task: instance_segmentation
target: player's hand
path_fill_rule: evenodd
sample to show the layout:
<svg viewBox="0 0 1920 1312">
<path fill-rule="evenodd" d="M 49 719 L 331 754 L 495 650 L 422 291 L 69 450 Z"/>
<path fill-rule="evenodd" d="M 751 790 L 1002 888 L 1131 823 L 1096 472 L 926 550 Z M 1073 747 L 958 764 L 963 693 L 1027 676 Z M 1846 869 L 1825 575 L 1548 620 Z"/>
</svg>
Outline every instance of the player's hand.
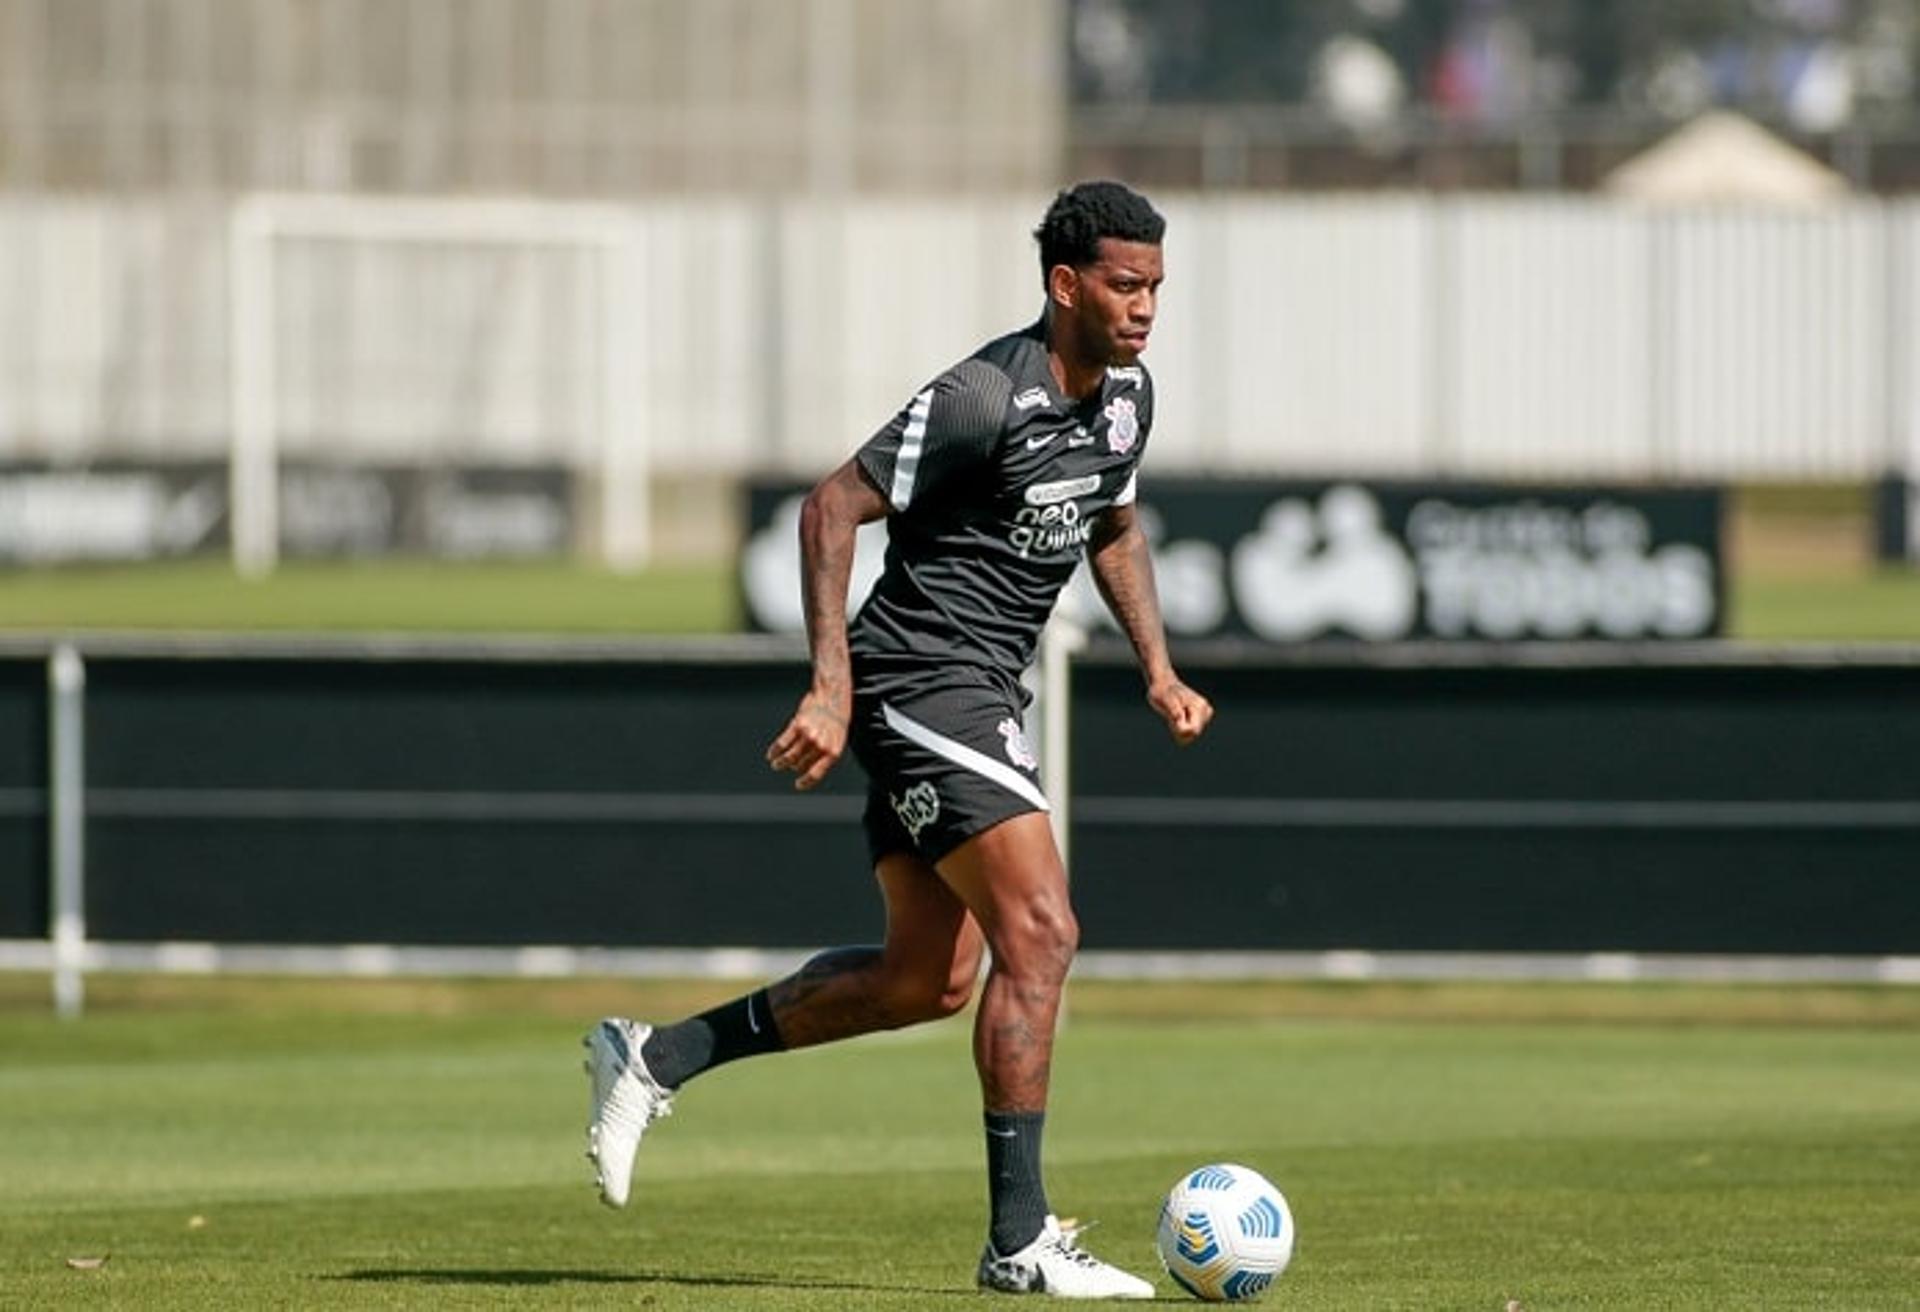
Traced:
<svg viewBox="0 0 1920 1312">
<path fill-rule="evenodd" d="M 1175 741 L 1182 746 L 1190 744 L 1204 732 L 1213 717 L 1214 711 L 1209 700 L 1174 677 L 1150 688 L 1147 694 L 1148 703 L 1165 721 Z"/>
<path fill-rule="evenodd" d="M 851 712 L 851 699 L 848 694 L 828 692 L 815 688 L 803 696 L 794 715 L 766 751 L 766 759 L 774 769 L 791 771 L 798 775 L 794 788 L 804 791 L 812 789 L 824 779 L 845 749 Z"/>
</svg>

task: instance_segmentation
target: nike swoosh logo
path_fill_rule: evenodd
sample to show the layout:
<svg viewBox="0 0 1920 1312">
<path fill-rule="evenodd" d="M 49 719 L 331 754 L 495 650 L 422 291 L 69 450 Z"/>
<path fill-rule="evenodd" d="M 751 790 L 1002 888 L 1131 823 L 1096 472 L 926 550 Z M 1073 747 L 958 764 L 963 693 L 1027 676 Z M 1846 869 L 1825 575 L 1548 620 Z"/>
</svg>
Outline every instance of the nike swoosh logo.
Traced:
<svg viewBox="0 0 1920 1312">
<path fill-rule="evenodd" d="M 1012 1139 L 1018 1137 L 1018 1131 L 1010 1129 L 1002 1131 L 989 1127 L 987 1132 L 993 1136 Z"/>
<path fill-rule="evenodd" d="M 1058 437 L 1059 433 L 1051 433 L 1039 438 L 1030 437 L 1026 439 L 1026 448 L 1030 451 L 1040 449 L 1048 445 Z"/>
</svg>

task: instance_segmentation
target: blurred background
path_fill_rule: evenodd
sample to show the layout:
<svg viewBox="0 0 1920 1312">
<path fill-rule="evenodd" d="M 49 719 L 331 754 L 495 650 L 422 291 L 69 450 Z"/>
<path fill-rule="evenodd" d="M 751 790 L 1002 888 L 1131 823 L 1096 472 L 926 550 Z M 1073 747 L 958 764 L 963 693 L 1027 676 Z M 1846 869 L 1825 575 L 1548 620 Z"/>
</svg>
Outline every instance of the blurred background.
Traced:
<svg viewBox="0 0 1920 1312">
<path fill-rule="evenodd" d="M 1762 484 L 1730 506 L 1731 533 L 1771 508 L 1790 545 L 1858 569 L 1910 555 L 1904 483 L 1920 453 L 1920 210 L 1902 197 L 1920 176 L 1920 117 L 1913 114 L 1920 14 L 1908 0 L 1300 0 L 924 0 L 647 0 L 0 0 L 0 559 L 20 563 L 206 556 L 237 548 L 249 573 L 289 556 L 546 557 L 570 553 L 617 566 L 730 560 L 750 530 L 742 479 L 816 476 L 877 427 L 928 374 L 1038 309 L 1030 229 L 1056 185 L 1111 174 L 1148 190 L 1171 217 L 1169 286 L 1152 361 L 1162 392 L 1153 469 L 1163 474 Z"/>
<path fill-rule="evenodd" d="M 15 191 L 299 190 L 619 196 L 694 191 L 764 195 L 826 189 L 944 193 L 1047 186 L 1068 178 L 1113 171 L 1151 188 L 1433 186 L 1585 190 L 1671 128 L 1718 107 L 1764 122 L 1868 190 L 1909 188 L 1920 174 L 1920 132 L 1912 116 L 1918 17 L 1906 0 L 1051 0 L 1033 4 L 806 0 L 792 4 L 527 0 L 8 0 L 5 12 L 7 182 Z"/>
<path fill-rule="evenodd" d="M 1251 0 L 1203 0 L 1190 4 L 1082 0 L 1070 6 L 1073 29 L 1073 150 L 1082 166 L 1108 163 L 1174 185 L 1339 188 L 1386 186 L 1591 191 L 1615 168 L 1676 125 L 1718 108 L 1759 120 L 1839 171 L 1857 188 L 1895 190 L 1914 185 L 1913 67 L 1916 13 L 1905 0 L 1442 0 L 1358 0 L 1274 5 Z"/>
</svg>

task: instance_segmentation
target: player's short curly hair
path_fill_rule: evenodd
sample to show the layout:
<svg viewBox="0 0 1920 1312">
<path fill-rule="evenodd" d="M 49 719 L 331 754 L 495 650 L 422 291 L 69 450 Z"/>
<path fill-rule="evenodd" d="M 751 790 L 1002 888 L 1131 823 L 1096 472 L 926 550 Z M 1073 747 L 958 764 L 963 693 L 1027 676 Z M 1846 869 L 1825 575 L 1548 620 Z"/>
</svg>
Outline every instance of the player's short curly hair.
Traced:
<svg viewBox="0 0 1920 1312">
<path fill-rule="evenodd" d="M 1082 268 L 1098 261 L 1098 241 L 1103 238 L 1159 244 L 1164 234 L 1165 220 L 1144 197 L 1118 181 L 1085 181 L 1057 194 L 1033 236 L 1038 240 L 1043 283 L 1054 265 Z"/>
</svg>

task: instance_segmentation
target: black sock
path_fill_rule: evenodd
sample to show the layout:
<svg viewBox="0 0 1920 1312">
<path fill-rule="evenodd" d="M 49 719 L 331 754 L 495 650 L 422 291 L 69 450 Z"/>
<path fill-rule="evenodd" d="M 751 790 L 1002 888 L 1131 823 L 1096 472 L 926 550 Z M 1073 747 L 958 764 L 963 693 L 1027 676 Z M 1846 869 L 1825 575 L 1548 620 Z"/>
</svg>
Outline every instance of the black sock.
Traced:
<svg viewBox="0 0 1920 1312">
<path fill-rule="evenodd" d="M 698 1074 L 736 1059 L 781 1050 L 784 1046 L 774 1022 L 765 988 L 675 1024 L 656 1028 L 642 1046 L 642 1058 L 655 1079 L 669 1088 L 676 1088 Z"/>
<path fill-rule="evenodd" d="M 1041 1145 L 1045 1112 L 985 1112 L 986 1136 L 991 1215 L 990 1239 L 997 1254 L 1009 1256 L 1030 1244 L 1039 1235 L 1049 1210 L 1041 1178 Z"/>
</svg>

